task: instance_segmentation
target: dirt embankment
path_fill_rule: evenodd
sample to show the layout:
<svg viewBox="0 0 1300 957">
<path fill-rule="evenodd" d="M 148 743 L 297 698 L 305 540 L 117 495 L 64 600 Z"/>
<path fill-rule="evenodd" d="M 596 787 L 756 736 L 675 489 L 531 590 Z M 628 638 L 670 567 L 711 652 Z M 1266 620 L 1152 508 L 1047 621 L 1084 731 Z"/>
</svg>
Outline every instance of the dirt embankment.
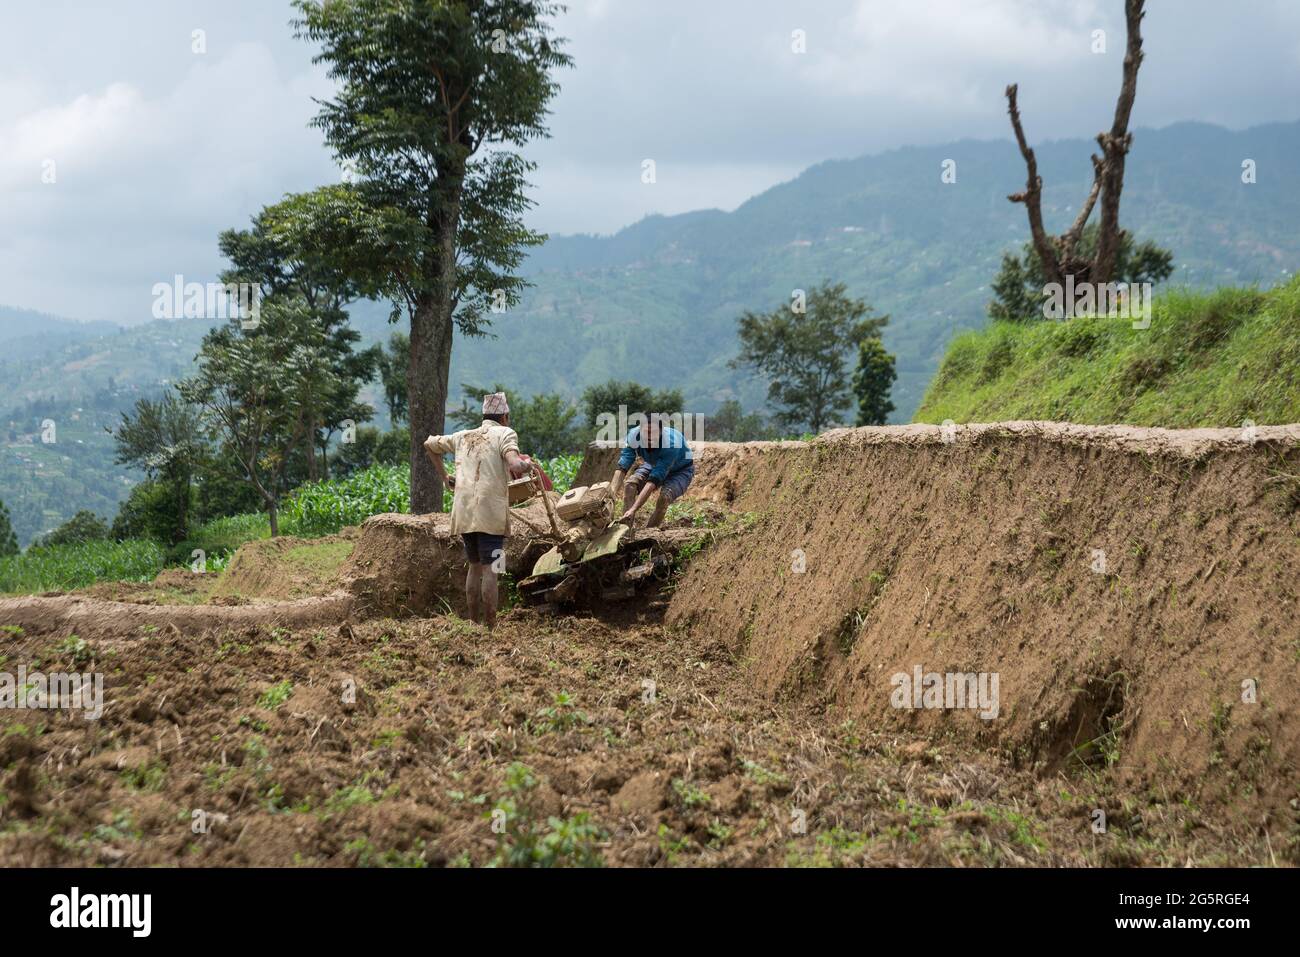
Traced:
<svg viewBox="0 0 1300 957">
<path fill-rule="evenodd" d="M 247 599 L 270 599 L 283 600 L 328 594 L 340 590 L 339 572 L 341 566 L 352 553 L 358 536 L 356 528 L 346 528 L 340 534 L 309 539 L 286 536 L 249 542 L 237 549 L 226 569 L 218 578 L 210 594 L 217 601 L 237 601 Z"/>
<path fill-rule="evenodd" d="M 796 441 L 776 441 L 770 442 L 733 443 L 725 442 L 689 442 L 696 469 L 696 477 L 693 482 L 693 490 L 710 486 L 723 470 L 733 467 L 735 463 L 756 455 L 764 455 L 775 450 L 803 448 L 805 443 Z M 594 442 L 586 449 L 582 463 L 573 481 L 573 486 L 586 485 L 609 480 L 617 467 L 621 446 Z"/>
<path fill-rule="evenodd" d="M 369 517 L 361 527 L 356 548 L 340 573 L 361 614 L 397 616 L 439 614 L 450 611 L 465 614 L 464 581 L 466 562 L 461 539 L 450 532 L 450 515 L 443 513 L 420 515 L 389 513 Z M 511 534 L 506 538 L 504 550 L 507 572 L 519 579 L 528 575 L 536 559 L 551 546 L 545 539 L 548 524 L 540 498 L 511 510 Z"/>
<path fill-rule="evenodd" d="M 264 602 L 234 606 L 211 604 L 169 605 L 114 601 L 79 595 L 54 595 L 13 598 L 0 602 L 0 624 L 42 634 L 51 633 L 78 636 L 84 639 L 113 638 L 136 638 L 166 631 L 172 633 L 197 633 L 243 628 L 308 627 L 340 622 L 348 618 L 354 605 L 349 595 L 337 593 L 332 595 L 279 602 Z"/>
<path fill-rule="evenodd" d="M 187 568 L 166 568 L 151 582 L 103 582 L 72 594 L 57 593 L 0 599 L 0 623 L 31 631 L 76 634 L 83 638 L 136 637 L 166 630 L 174 633 L 252 627 L 304 627 L 339 622 L 353 612 L 353 599 L 342 586 L 339 569 L 354 548 L 357 529 L 345 529 L 341 534 L 305 540 L 288 536 L 244 543 L 222 572 L 197 572 Z"/>
<path fill-rule="evenodd" d="M 703 638 L 722 638 L 744 661 L 757 688 L 774 697 L 822 699 L 832 711 L 917 734 L 998 748 L 1019 766 L 1047 770 L 1110 766 L 1135 788 L 1177 790 L 1188 798 L 1263 808 L 1293 818 L 1300 779 L 1300 628 L 1297 624 L 1300 540 L 1300 427 L 1259 428 L 1251 444 L 1236 430 L 1171 431 L 1039 423 L 949 429 L 928 426 L 843 430 L 803 446 L 705 453 L 693 494 L 750 514 L 741 533 L 722 537 L 690 565 L 669 609 L 667 624 Z M 975 709 L 899 708 L 901 688 L 924 688 L 928 672 L 998 675 L 997 717 L 981 718 Z M 893 681 L 921 670 L 920 683 Z"/>
</svg>

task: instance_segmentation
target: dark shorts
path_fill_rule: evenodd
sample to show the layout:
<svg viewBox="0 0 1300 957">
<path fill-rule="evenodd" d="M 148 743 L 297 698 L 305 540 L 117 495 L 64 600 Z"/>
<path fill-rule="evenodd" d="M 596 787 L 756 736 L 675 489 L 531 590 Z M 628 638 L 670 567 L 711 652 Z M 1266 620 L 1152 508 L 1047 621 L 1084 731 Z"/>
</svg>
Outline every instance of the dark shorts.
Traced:
<svg viewBox="0 0 1300 957">
<path fill-rule="evenodd" d="M 479 532 L 462 534 L 465 554 L 468 561 L 473 564 L 491 564 L 503 553 L 505 536 Z"/>
<path fill-rule="evenodd" d="M 685 492 L 691 483 L 695 473 L 694 462 L 668 476 L 659 490 L 659 494 L 668 502 L 672 502 L 681 497 Z M 648 478 L 653 468 L 647 463 L 642 463 L 634 471 L 626 482 L 637 490 Z"/>
</svg>

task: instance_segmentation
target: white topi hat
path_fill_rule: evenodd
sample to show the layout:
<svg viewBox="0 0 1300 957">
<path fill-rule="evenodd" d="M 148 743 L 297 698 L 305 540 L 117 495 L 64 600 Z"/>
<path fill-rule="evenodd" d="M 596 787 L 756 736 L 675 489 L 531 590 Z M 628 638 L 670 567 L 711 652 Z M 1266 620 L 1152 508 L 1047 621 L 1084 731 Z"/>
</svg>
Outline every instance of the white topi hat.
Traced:
<svg viewBox="0 0 1300 957">
<path fill-rule="evenodd" d="M 506 394 L 501 392 L 484 395 L 482 413 L 484 415 L 501 415 L 509 413 L 509 409 Z"/>
</svg>

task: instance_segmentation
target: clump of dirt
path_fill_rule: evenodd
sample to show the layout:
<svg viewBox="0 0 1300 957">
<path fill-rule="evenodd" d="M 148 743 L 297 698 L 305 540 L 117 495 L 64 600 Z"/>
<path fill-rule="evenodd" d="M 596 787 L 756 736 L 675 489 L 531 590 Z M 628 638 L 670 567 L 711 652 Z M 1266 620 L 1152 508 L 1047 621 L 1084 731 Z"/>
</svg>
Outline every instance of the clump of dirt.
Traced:
<svg viewBox="0 0 1300 957">
<path fill-rule="evenodd" d="M 478 866 L 492 864 L 679 866 L 684 865 L 1010 865 L 1270 863 L 1268 841 L 1255 822 L 1239 818 L 1200 828 L 1199 811 L 1168 799 L 1129 802 L 1105 771 L 1086 781 L 1045 781 L 978 748 L 835 720 L 799 701 L 774 709 L 724 643 L 666 629 L 632 609 L 618 624 L 511 610 L 493 635 L 453 618 L 380 620 L 287 629 L 247 623 L 208 633 L 173 628 L 118 641 L 68 642 L 60 631 L 6 633 L 7 661 L 41 661 L 44 668 L 104 672 L 105 709 L 97 722 L 71 711 L 0 710 L 0 866 Z M 1093 834 L 1093 808 L 1108 808 L 1108 834 Z M 1272 847 L 1285 854 L 1286 838 L 1274 831 Z"/>
<path fill-rule="evenodd" d="M 1247 442 L 1238 430 L 1173 431 L 1037 423 L 941 429 L 931 426 L 846 430 L 804 445 L 735 454 L 692 494 L 723 499 L 752 520 L 690 563 L 665 620 L 701 640 L 720 640 L 745 660 L 756 687 L 781 702 L 820 701 L 837 714 L 933 740 L 961 741 L 998 750 L 1017 766 L 1043 773 L 1111 768 L 1137 793 L 1163 793 L 1294 828 L 1300 783 L 1300 641 L 1295 630 L 1300 520 L 1274 476 L 1297 473 L 1300 426 L 1261 428 Z M 986 719 L 970 708 L 900 707 L 895 676 L 910 676 L 920 674 L 999 676 L 1000 708 Z"/>
<path fill-rule="evenodd" d="M 251 541 L 239 547 L 209 593 L 213 599 L 274 599 L 283 600 L 325 594 L 339 588 L 339 574 L 359 538 L 358 528 L 346 528 L 338 534 L 309 539 L 287 536 Z"/>
<path fill-rule="evenodd" d="M 341 570 L 341 578 L 363 614 L 392 616 L 433 614 L 454 611 L 463 615 L 466 611 L 463 594 L 466 562 L 461 538 L 450 533 L 450 516 L 444 513 L 416 515 L 389 513 L 369 517 L 361 526 L 356 548 Z M 511 510 L 512 524 L 504 545 L 506 572 L 518 578 L 529 574 L 536 559 L 550 547 L 546 534 L 544 504 L 538 499 Z"/>
</svg>

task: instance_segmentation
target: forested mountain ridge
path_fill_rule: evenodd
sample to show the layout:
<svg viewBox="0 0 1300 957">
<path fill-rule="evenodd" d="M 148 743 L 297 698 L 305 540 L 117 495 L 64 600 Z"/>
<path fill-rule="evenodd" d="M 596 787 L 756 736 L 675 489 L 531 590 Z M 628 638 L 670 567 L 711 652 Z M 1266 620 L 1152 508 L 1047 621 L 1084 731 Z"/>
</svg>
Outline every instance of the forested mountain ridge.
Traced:
<svg viewBox="0 0 1300 957">
<path fill-rule="evenodd" d="M 451 383 L 504 381 L 521 394 L 554 391 L 576 398 L 583 387 L 613 377 L 638 379 L 653 387 L 681 387 L 691 410 L 711 412 L 722 399 L 738 395 L 749 408 L 762 404 L 764 387 L 727 365 L 736 352 L 735 320 L 744 309 L 770 309 L 825 279 L 835 279 L 891 317 L 884 345 L 898 356 L 895 420 L 910 420 L 953 334 L 984 325 L 988 289 L 1004 251 L 1018 248 L 1028 236 L 1023 209 L 1005 198 L 1023 186 L 1024 167 L 1010 139 L 903 148 L 856 159 L 824 162 L 726 212 L 714 210 L 650 217 L 607 237 L 559 235 L 532 253 L 524 268 L 533 284 L 517 309 L 493 318 L 493 338 L 456 341 Z M 188 372 L 208 322 L 188 320 L 82 324 L 0 307 L 0 426 L 0 499 L 8 503 L 23 542 L 85 507 L 109 516 L 131 483 L 128 473 L 113 464 L 107 426 L 140 395 L 157 393 Z M 1300 268 L 1300 189 L 1300 122 L 1234 131 L 1195 122 L 1136 131 L 1125 182 L 1121 220 L 1130 231 L 1174 251 L 1176 284 L 1203 287 L 1257 282 L 1267 287 Z M 1069 221 L 1086 193 L 1094 143 L 1079 139 L 1037 144 L 1049 230 Z M 387 304 L 362 303 L 351 310 L 364 345 L 387 336 Z M 67 421 L 56 445 L 39 443 L 40 422 L 55 413 Z M 1253 159 L 1258 182 L 1242 183 L 1242 162 Z M 956 183 L 941 182 L 942 163 L 955 160 Z M 366 396 L 382 412 L 377 389 Z"/>
</svg>

